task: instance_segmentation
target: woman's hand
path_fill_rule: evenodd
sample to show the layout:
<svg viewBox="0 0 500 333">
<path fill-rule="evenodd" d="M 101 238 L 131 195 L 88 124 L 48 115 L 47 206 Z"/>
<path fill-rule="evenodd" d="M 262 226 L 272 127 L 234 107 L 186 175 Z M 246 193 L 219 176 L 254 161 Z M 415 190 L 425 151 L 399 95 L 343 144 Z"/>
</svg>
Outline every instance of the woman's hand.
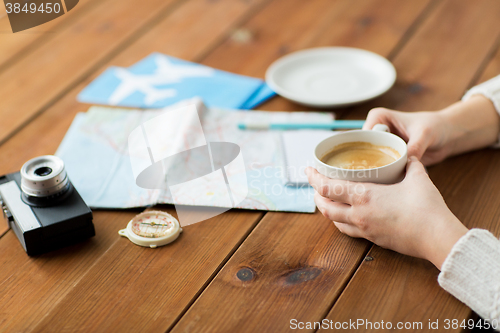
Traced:
<svg viewBox="0 0 500 333">
<path fill-rule="evenodd" d="M 451 125 L 447 123 L 440 112 L 403 112 L 391 110 L 383 108 L 376 108 L 369 112 L 363 129 L 371 129 L 376 124 L 384 124 L 389 126 L 391 133 L 398 135 L 406 141 L 408 145 L 408 156 L 414 156 L 421 160 L 424 165 L 429 165 L 437 163 L 445 159 L 450 153 L 450 145 L 447 143 L 450 141 Z"/>
<path fill-rule="evenodd" d="M 492 145 L 497 141 L 500 124 L 500 119 L 491 101 L 482 95 L 476 95 L 465 102 L 458 102 L 440 111 L 430 112 L 401 112 L 380 108 L 373 109 L 369 112 L 363 129 L 371 129 L 375 124 L 380 123 L 389 126 L 391 132 L 403 138 L 408 144 L 408 156 L 415 156 L 425 165 L 431 165 L 439 162 L 450 156 Z"/>
<path fill-rule="evenodd" d="M 330 179 L 320 174 L 314 169 L 310 167 L 306 170 L 310 184 L 316 189 L 315 200 L 317 206 L 324 216 L 333 221 L 339 230 L 343 233 L 355 238 L 365 238 L 380 246 L 408 255 L 426 259 L 430 261 L 439 268 L 455 243 L 467 232 L 467 228 L 458 220 L 448 208 L 439 192 L 428 176 L 423 166 L 414 156 L 408 162 L 406 178 L 400 183 L 392 185 L 384 185 L 369 183 L 360 183 Z"/>
</svg>

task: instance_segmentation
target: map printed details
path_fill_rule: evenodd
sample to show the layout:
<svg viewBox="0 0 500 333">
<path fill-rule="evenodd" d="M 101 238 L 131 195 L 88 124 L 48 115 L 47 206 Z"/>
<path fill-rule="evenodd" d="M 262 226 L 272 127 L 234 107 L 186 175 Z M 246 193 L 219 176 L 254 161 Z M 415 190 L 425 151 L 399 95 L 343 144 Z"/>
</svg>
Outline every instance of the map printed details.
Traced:
<svg viewBox="0 0 500 333">
<path fill-rule="evenodd" d="M 193 104 L 166 111 L 141 124 L 130 133 L 128 140 L 128 149 L 133 173 L 137 185 L 145 189 L 161 189 L 170 192 L 181 225 L 185 225 L 199 222 L 220 214 L 236 206 L 246 199 L 248 192 L 245 164 L 239 146 L 230 142 L 210 142 L 206 140 L 201 122 L 202 113 L 198 114 L 197 105 Z M 193 214 L 183 214 L 185 210 L 177 209 L 177 205 L 185 205 L 187 200 L 193 201 L 196 197 L 195 204 L 200 206 L 219 207 L 219 210 L 209 210 L 195 219 L 187 219 Z M 199 103 L 200 111 L 206 110 L 204 106 Z"/>
<path fill-rule="evenodd" d="M 233 207 L 247 209 L 276 211 L 314 212 L 313 190 L 310 186 L 296 187 L 286 186 L 285 160 L 279 131 L 247 131 L 238 129 L 237 124 L 245 121 L 280 122 L 309 122 L 332 121 L 331 114 L 308 112 L 274 112 L 258 111 L 246 112 L 204 107 L 200 100 L 190 100 L 162 110 L 130 110 L 95 107 L 90 108 L 88 112 L 77 115 L 56 154 L 64 160 L 67 169 L 73 183 L 88 205 L 94 208 L 123 208 L 140 207 L 163 203 L 194 206 Z M 228 177 L 233 201 L 217 193 L 225 193 L 227 182 L 221 182 L 221 189 L 211 189 L 203 188 L 203 183 L 195 182 L 185 182 L 174 188 L 175 201 L 172 194 L 172 188 L 141 188 L 136 184 L 128 147 L 128 136 L 139 126 L 169 110 L 196 102 L 206 143 L 234 143 L 239 147 L 246 174 L 244 177 Z M 184 169 L 186 179 L 193 179 L 197 178 L 189 168 Z M 182 149 L 203 146 L 205 143 L 196 141 Z M 226 171 L 236 176 L 241 168 Z"/>
<path fill-rule="evenodd" d="M 78 95 L 78 101 L 85 103 L 142 108 L 161 108 L 189 98 L 198 97 L 202 98 L 208 107 L 216 107 L 238 109 L 252 109 L 276 94 L 262 80 L 226 72 L 158 53 L 154 53 L 128 68 L 110 67 L 97 78 Z"/>
</svg>

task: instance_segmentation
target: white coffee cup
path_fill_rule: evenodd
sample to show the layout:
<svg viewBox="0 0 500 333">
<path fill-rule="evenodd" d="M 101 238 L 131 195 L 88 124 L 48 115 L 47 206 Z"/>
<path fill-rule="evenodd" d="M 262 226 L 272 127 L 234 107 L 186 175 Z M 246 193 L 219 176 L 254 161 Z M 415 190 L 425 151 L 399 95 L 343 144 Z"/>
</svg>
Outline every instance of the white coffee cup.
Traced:
<svg viewBox="0 0 500 333">
<path fill-rule="evenodd" d="M 407 162 L 407 146 L 404 140 L 397 136 L 389 132 L 389 128 L 385 125 L 381 124 L 376 124 L 372 130 L 353 130 L 334 135 L 325 139 L 318 144 L 314 151 L 314 156 L 315 166 L 319 173 L 329 178 L 360 182 L 368 182 L 386 184 L 392 184 L 401 181 L 404 177 L 405 169 Z M 380 167 L 367 169 L 343 169 L 328 165 L 320 160 L 337 146 L 349 142 L 367 142 L 376 145 L 389 147 L 394 149 L 399 153 L 401 157 L 392 163 Z"/>
</svg>

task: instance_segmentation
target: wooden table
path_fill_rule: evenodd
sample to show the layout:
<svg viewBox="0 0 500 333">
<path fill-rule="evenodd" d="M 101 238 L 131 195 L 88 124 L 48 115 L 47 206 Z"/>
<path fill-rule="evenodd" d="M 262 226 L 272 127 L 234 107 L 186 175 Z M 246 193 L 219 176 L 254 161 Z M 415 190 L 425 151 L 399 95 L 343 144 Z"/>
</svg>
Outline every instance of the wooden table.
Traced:
<svg viewBox="0 0 500 333">
<path fill-rule="evenodd" d="M 329 321 L 341 323 L 363 319 L 371 322 L 422 323 L 425 331 L 429 321 L 464 320 L 474 316 L 470 309 L 441 289 L 437 283 L 438 270 L 430 263 L 388 251 L 363 240 L 349 238 L 341 233 L 322 215 L 233 210 L 204 222 L 186 227 L 180 239 L 167 247 L 155 250 L 137 247 L 116 234 L 138 211 L 97 211 L 93 212 L 97 236 L 81 244 L 33 258 L 26 256 L 12 230 L 0 239 L 0 332 L 166 332 L 278 332 L 290 330 L 293 318 L 300 322 Z M 160 52 L 232 72 L 263 78 L 267 66 L 280 56 L 296 50 L 318 46 L 353 46 L 373 51 L 393 61 L 398 73 L 397 83 L 385 96 L 359 106 L 336 111 L 340 118 L 363 119 L 370 108 L 380 106 L 406 111 L 436 110 L 458 100 L 469 87 L 500 73 L 500 0 L 337 0 L 84 0 L 68 14 L 29 31 L 12 34 L 2 8 L 0 18 L 0 174 L 17 171 L 28 158 L 54 153 L 77 112 L 89 107 L 76 102 L 77 93 L 110 65 L 129 66 L 152 52 Z M 500 235 L 500 152 L 484 150 L 452 158 L 428 170 L 452 211 L 469 227 L 482 227 Z M 301 110 L 305 108 L 278 97 L 259 107 L 266 110 Z M 174 213 L 173 206 L 161 206 L 167 211 Z"/>
</svg>

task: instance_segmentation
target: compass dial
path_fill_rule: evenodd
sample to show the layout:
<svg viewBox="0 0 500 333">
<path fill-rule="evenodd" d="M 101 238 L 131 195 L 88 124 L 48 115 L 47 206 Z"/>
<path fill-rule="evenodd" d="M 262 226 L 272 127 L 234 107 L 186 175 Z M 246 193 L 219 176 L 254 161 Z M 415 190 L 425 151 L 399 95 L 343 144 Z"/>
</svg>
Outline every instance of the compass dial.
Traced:
<svg viewBox="0 0 500 333">
<path fill-rule="evenodd" d="M 149 238 L 158 238 L 167 236 L 173 233 L 176 226 L 176 220 L 170 215 L 166 213 L 158 211 L 149 211 L 138 215 L 131 221 L 132 223 L 131 228 L 133 233 L 139 236 Z"/>
<path fill-rule="evenodd" d="M 137 245 L 154 248 L 168 244 L 176 240 L 182 231 L 179 222 L 171 215 L 165 212 L 159 211 L 146 211 L 136 216 L 130 221 L 125 229 L 119 230 L 119 235 L 127 238 L 132 242 Z"/>
</svg>

